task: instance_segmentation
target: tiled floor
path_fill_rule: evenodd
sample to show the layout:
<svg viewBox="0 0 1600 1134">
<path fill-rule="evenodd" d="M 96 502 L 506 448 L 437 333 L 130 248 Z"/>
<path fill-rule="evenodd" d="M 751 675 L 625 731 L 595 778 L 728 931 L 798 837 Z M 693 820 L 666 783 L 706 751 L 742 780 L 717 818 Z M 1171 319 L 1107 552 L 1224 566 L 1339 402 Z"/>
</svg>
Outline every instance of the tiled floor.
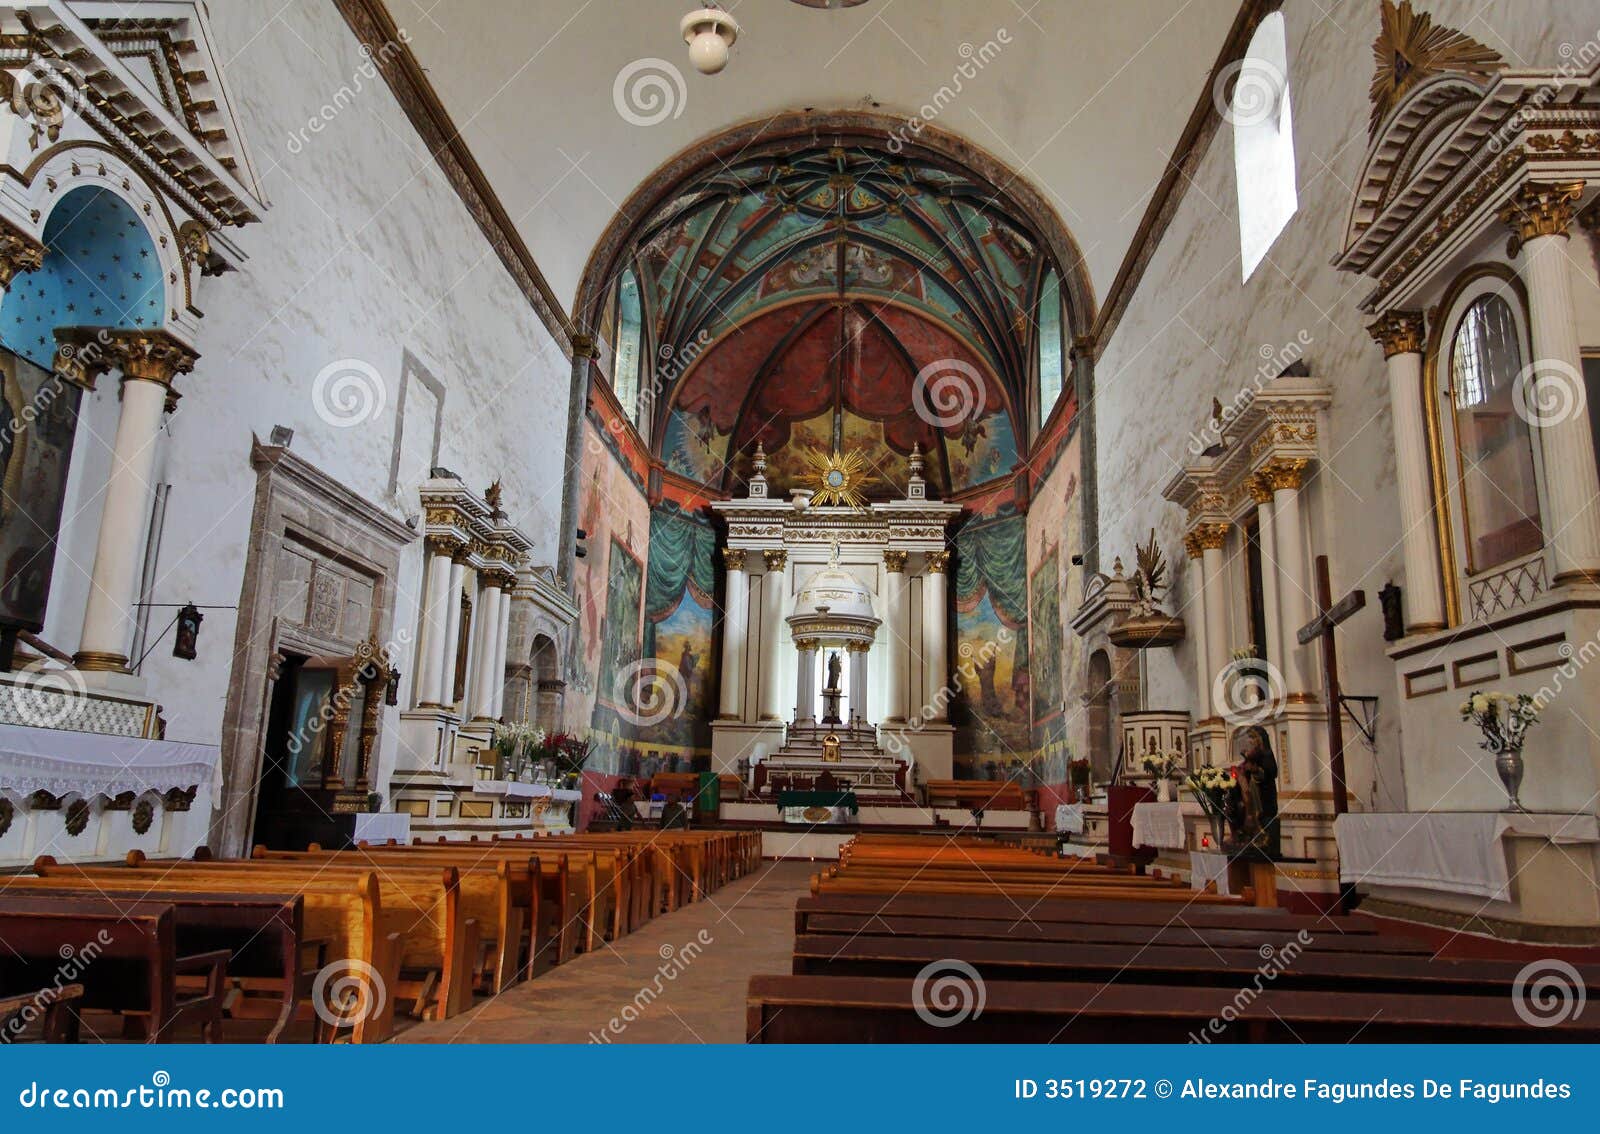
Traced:
<svg viewBox="0 0 1600 1134">
<path fill-rule="evenodd" d="M 583 1043 L 597 1040 L 620 1043 L 742 1043 L 745 1037 L 745 992 L 751 974 L 789 972 L 793 938 L 793 909 L 817 866 L 805 861 L 765 863 L 760 871 L 678 911 L 652 919 L 641 930 L 524 983 L 456 1018 L 414 1026 L 398 1036 L 398 1042 Z"/>
</svg>

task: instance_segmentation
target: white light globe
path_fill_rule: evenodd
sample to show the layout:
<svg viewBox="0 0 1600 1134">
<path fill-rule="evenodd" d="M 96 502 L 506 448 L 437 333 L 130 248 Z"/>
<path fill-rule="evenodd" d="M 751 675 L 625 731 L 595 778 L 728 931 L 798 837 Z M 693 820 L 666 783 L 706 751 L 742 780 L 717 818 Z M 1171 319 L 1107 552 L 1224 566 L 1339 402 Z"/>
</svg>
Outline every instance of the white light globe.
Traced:
<svg viewBox="0 0 1600 1134">
<path fill-rule="evenodd" d="M 718 33 L 709 29 L 695 36 L 689 44 L 689 55 L 691 63 L 699 72 L 709 75 L 716 74 L 724 69 L 729 59 L 730 52 L 727 44 Z"/>
</svg>

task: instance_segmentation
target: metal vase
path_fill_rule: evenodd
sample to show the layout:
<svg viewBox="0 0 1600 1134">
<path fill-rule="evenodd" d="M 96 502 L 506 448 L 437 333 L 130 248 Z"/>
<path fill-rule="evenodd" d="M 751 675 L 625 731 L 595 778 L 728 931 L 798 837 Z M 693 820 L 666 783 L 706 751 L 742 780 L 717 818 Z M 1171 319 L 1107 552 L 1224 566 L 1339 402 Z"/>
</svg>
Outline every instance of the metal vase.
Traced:
<svg viewBox="0 0 1600 1134">
<path fill-rule="evenodd" d="M 1213 844 L 1219 849 L 1223 846 L 1225 839 L 1225 825 L 1223 816 L 1212 811 L 1208 816 L 1210 823 Z"/>
<path fill-rule="evenodd" d="M 1508 805 L 1504 810 L 1514 812 L 1525 812 L 1526 808 L 1520 803 L 1519 792 L 1525 769 L 1521 748 L 1506 748 L 1495 755 L 1495 767 L 1508 795 Z"/>
</svg>

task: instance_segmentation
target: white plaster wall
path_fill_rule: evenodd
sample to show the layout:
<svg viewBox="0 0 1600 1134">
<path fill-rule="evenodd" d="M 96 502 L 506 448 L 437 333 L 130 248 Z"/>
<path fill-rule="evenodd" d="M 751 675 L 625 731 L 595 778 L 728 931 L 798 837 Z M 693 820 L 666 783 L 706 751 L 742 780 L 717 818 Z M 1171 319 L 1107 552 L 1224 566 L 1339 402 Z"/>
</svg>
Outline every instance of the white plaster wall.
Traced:
<svg viewBox="0 0 1600 1134">
<path fill-rule="evenodd" d="M 1280 349 L 1303 331 L 1313 340 L 1304 352 L 1314 375 L 1334 390 L 1321 473 L 1309 493 L 1314 551 L 1329 554 L 1334 594 L 1365 588 L 1371 609 L 1348 624 L 1339 641 L 1345 691 L 1382 697 L 1378 759 L 1371 760 L 1346 728 L 1351 790 L 1374 807 L 1403 805 L 1393 667 L 1384 656 L 1375 592 L 1402 574 L 1393 448 L 1384 362 L 1356 306 L 1372 283 L 1336 272 L 1328 263 L 1340 249 L 1352 188 L 1365 155 L 1372 40 L 1379 30 L 1377 4 L 1348 0 L 1328 6 L 1285 4 L 1300 208 L 1249 281 L 1241 286 L 1232 140 L 1226 124 L 1214 136 L 1138 289 L 1096 366 L 1100 538 L 1105 559 L 1121 553 L 1125 560 L 1153 523 L 1168 554 L 1181 557 L 1182 512 L 1161 499 L 1160 490 L 1188 456 L 1187 437 L 1207 421 L 1213 396 L 1228 402 L 1253 377 L 1263 352 Z M 1505 0 L 1485 4 L 1430 0 L 1422 8 L 1502 53 L 1512 66 L 1557 67 L 1560 44 L 1594 40 L 1600 21 L 1595 5 L 1569 0 L 1534 6 Z M 1176 650 L 1149 652 L 1149 703 L 1193 706 L 1197 609 L 1187 609 L 1191 638 Z M 1242 608 L 1230 611 L 1229 643 L 1243 641 Z M 1585 269 L 1574 276 L 1581 295 L 1594 295 L 1593 276 Z M 1188 607 L 1187 572 L 1179 566 L 1177 604 Z M 1597 320 L 1587 316 L 1580 324 L 1589 345 Z"/>
<path fill-rule="evenodd" d="M 276 423 L 294 429 L 293 450 L 396 517 L 417 515 L 416 470 L 392 495 L 388 487 L 402 353 L 409 350 L 446 388 L 440 462 L 479 489 L 503 477 L 508 514 L 534 540 L 533 561 L 548 564 L 555 556 L 570 368 L 416 135 L 385 84 L 366 73 L 354 38 L 332 5 L 301 0 L 280 9 L 233 3 L 211 5 L 216 50 L 271 207 L 261 223 L 230 234 L 248 258 L 243 270 L 198 281 L 196 303 L 204 312 L 196 371 L 178 381 L 184 399 L 170 423 L 161 465 L 173 487 L 153 601 L 229 605 L 239 601 L 257 478 L 248 461 L 252 433 L 265 440 Z M 164 704 L 171 739 L 218 743 L 237 619 L 234 610 L 207 610 L 197 663 L 172 659 L 170 636 L 154 649 L 143 670 L 151 694 Z M 102 448 L 81 435 L 46 637 L 70 651 L 77 643 L 99 512 L 94 498 L 109 462 Z M 338 427 L 320 413 L 312 392 L 319 370 L 345 359 L 361 360 L 380 377 L 383 404 L 352 426 Z M 420 541 L 406 552 L 395 598 L 395 629 L 415 627 L 422 555 Z M 109 440 L 116 416 L 115 383 L 103 381 L 80 426 Z M 291 147 L 290 137 L 346 86 L 351 94 L 322 131 Z M 386 783 L 397 732 L 391 710 L 375 782 Z M 152 636 L 171 618 L 170 609 L 152 615 Z M 401 665 L 410 670 L 410 650 L 400 650 Z"/>
</svg>

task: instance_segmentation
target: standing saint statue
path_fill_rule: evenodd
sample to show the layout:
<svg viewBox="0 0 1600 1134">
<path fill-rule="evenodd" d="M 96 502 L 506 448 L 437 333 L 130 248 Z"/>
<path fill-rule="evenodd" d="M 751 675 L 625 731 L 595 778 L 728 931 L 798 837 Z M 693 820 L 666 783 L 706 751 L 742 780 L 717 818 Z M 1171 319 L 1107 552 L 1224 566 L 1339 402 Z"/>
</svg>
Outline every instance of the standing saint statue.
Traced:
<svg viewBox="0 0 1600 1134">
<path fill-rule="evenodd" d="M 842 692 L 840 687 L 841 663 L 838 652 L 834 651 L 830 653 L 827 665 L 827 680 L 822 692 L 824 713 L 821 724 L 841 724 L 840 707 Z"/>
<path fill-rule="evenodd" d="M 830 654 L 827 666 L 827 682 L 823 692 L 840 692 L 841 662 L 838 652 L 836 651 Z"/>
</svg>

